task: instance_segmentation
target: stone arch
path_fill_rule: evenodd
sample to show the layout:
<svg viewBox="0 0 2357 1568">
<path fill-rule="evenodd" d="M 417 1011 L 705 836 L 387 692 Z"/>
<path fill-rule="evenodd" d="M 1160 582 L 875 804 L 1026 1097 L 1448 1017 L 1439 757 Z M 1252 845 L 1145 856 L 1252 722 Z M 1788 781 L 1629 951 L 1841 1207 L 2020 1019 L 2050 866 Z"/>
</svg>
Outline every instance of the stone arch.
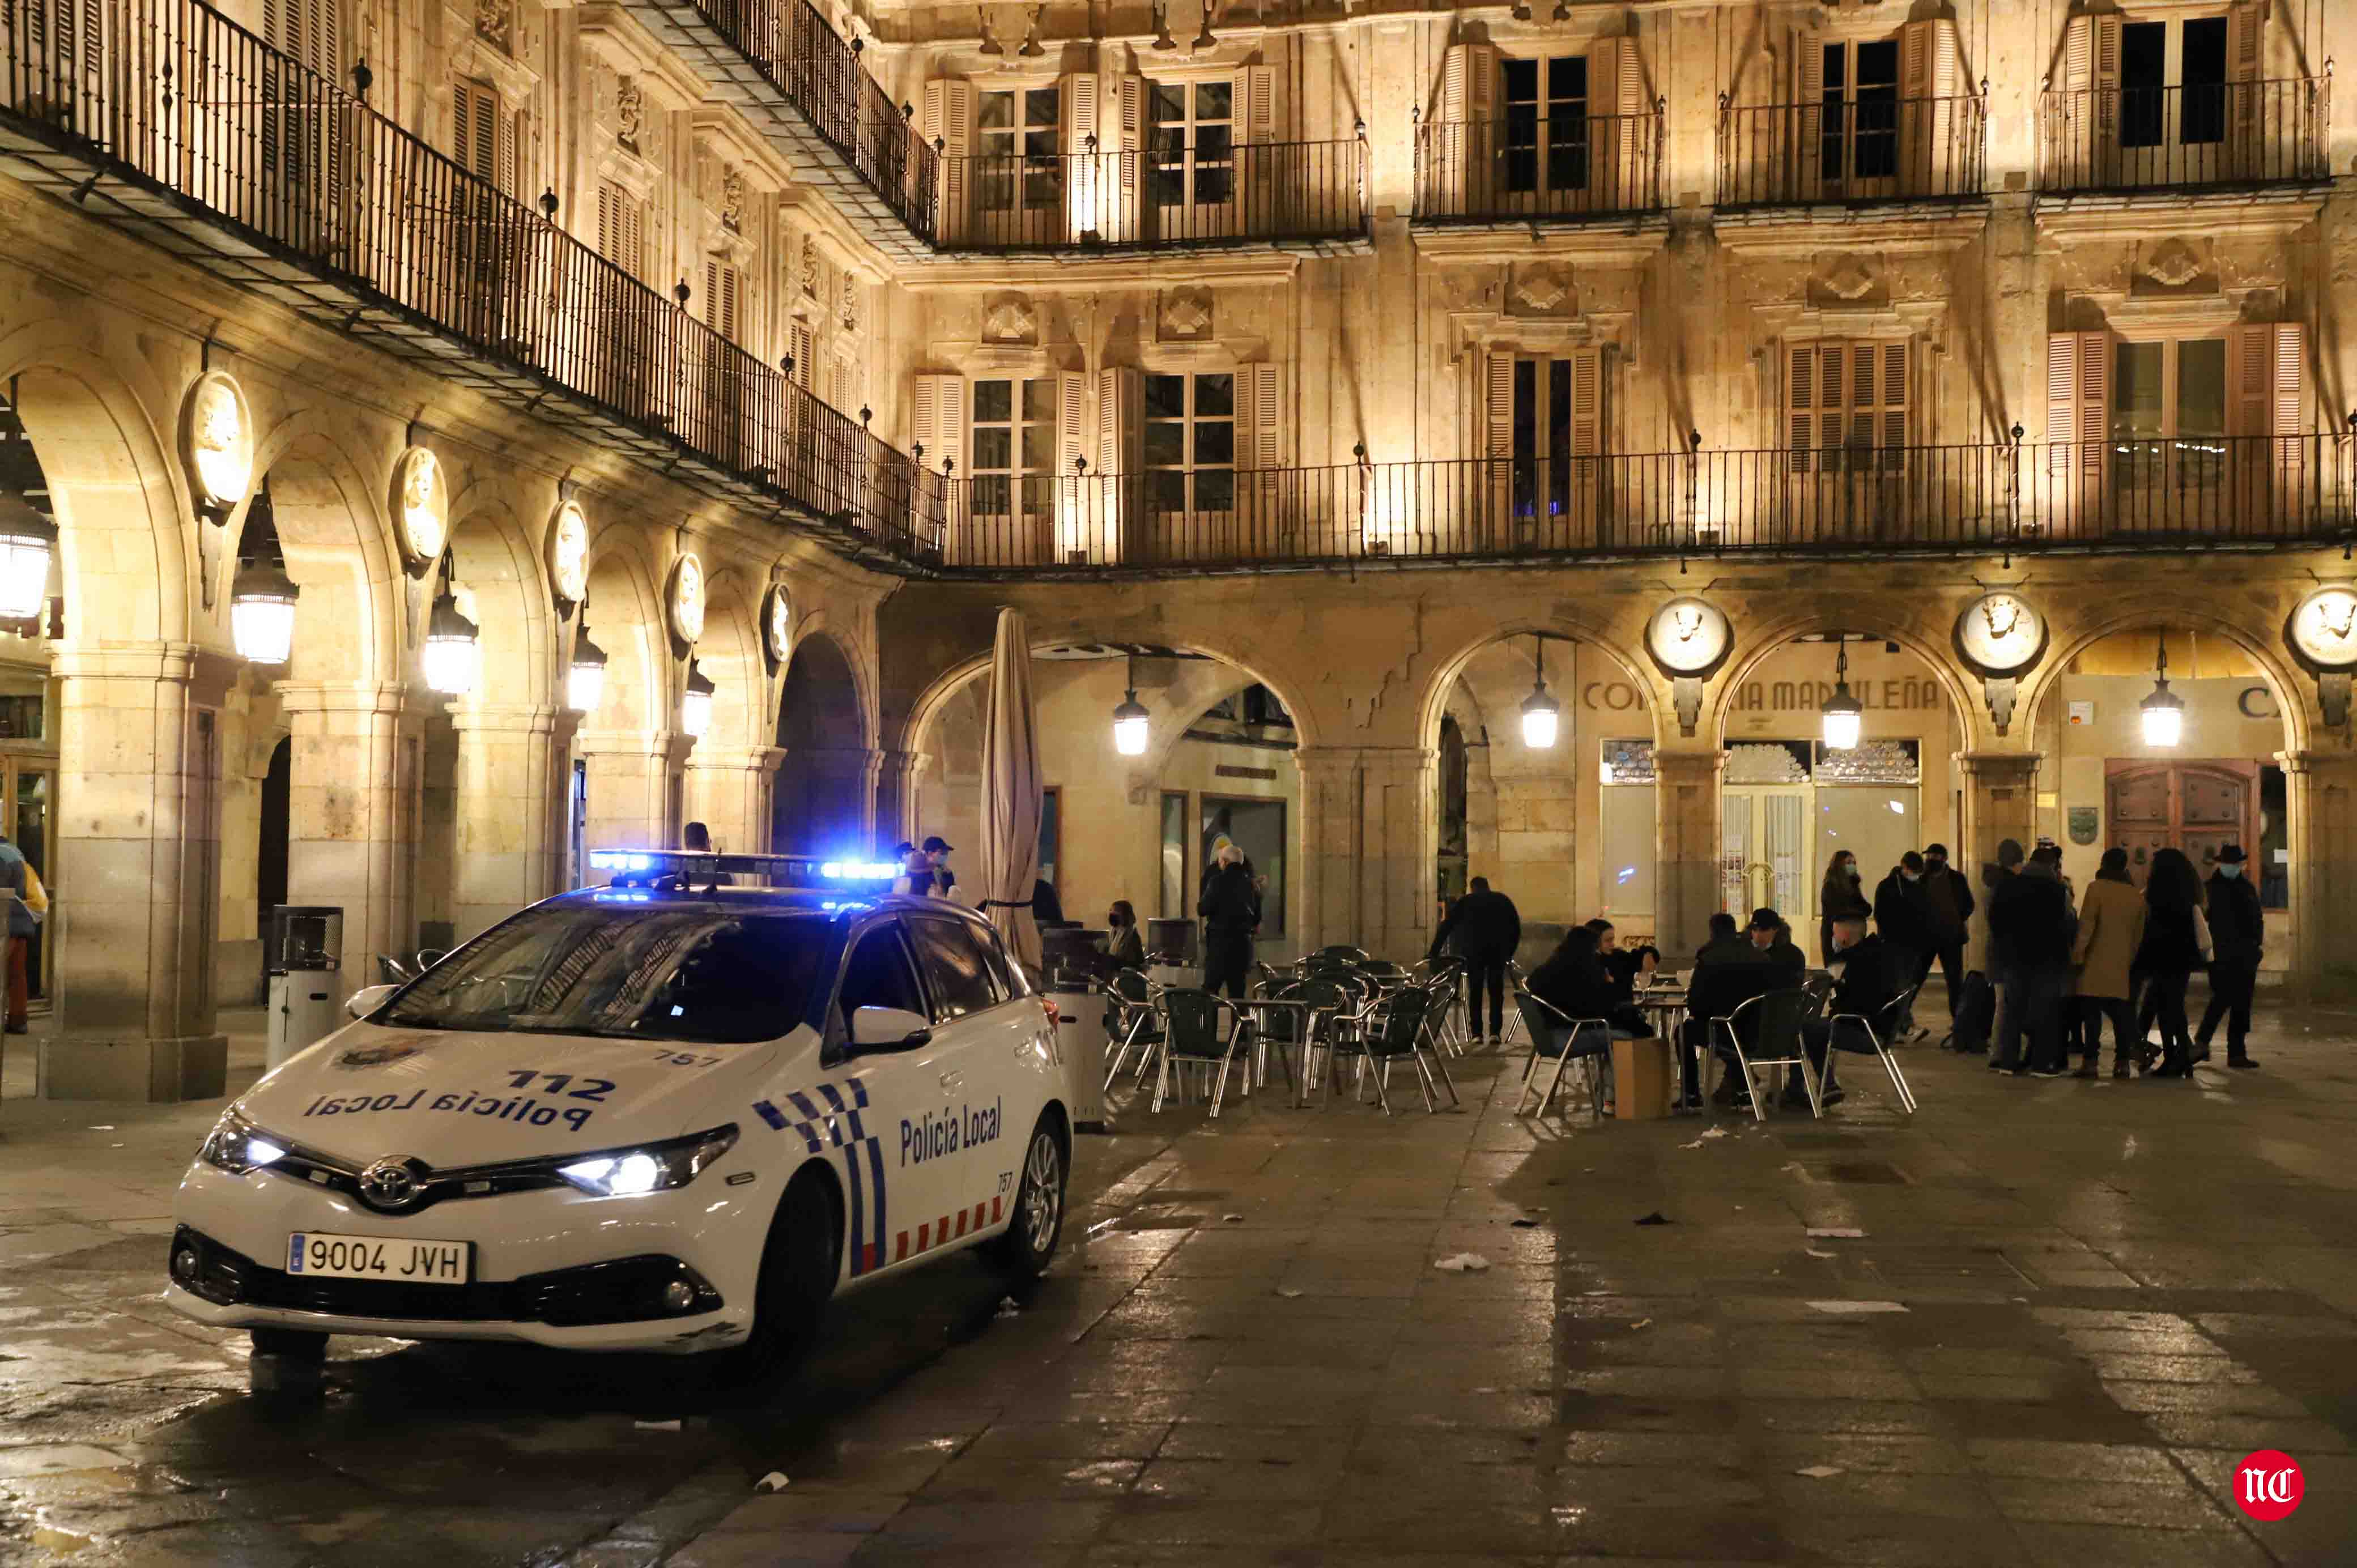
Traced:
<svg viewBox="0 0 2357 1568">
<path fill-rule="evenodd" d="M 1838 607 L 1813 607 L 1758 627 L 1737 626 L 1728 659 L 1708 684 L 1704 709 L 1696 726 L 1697 736 L 1724 736 L 1735 698 L 1757 668 L 1801 637 L 1820 632 L 1841 631 L 1855 633 L 1863 640 L 1894 642 L 1921 660 L 1938 682 L 1961 730 L 1962 750 L 1975 751 L 1992 745 L 1995 738 L 1977 680 L 1965 671 L 1944 643 L 1933 643 L 1920 628 L 1888 615 L 1863 596 L 1838 600 Z M 1963 607 L 1935 600 L 1943 611 Z M 1953 618 L 1942 622 L 1942 636 Z"/>
<path fill-rule="evenodd" d="M 697 749 L 738 752 L 773 746 L 774 692 L 784 672 L 771 676 L 757 621 L 766 582 L 754 582 L 736 568 L 716 570 L 708 585 L 705 627 L 694 656 L 705 676 L 715 683 L 711 723 Z"/>
<path fill-rule="evenodd" d="M 2165 597 L 2156 604 L 2149 593 L 2138 593 L 2136 605 L 2064 622 L 2050 620 L 2049 646 L 2040 662 L 2024 681 L 2016 712 L 2015 725 L 2027 728 L 2059 682 L 2069 664 L 2089 647 L 2106 637 L 2148 629 L 2189 630 L 2230 643 L 2251 658 L 2263 672 L 2275 698 L 2285 727 L 2285 751 L 2300 752 L 2311 746 L 2322 715 L 2315 707 L 2315 684 L 2291 660 L 2276 633 L 2291 606 L 2271 607 L 2264 634 L 2254 634 L 2250 617 L 2234 617 L 2179 597 Z"/>
<path fill-rule="evenodd" d="M 1663 714 L 1669 710 L 1670 690 L 1648 661 L 1630 652 L 1615 635 L 1581 619 L 1559 615 L 1548 621 L 1524 620 L 1491 625 L 1466 639 L 1434 663 L 1433 670 L 1419 693 L 1416 734 L 1422 746 L 1437 747 L 1440 725 L 1460 677 L 1474 659 L 1491 646 L 1538 634 L 1594 647 L 1613 661 L 1635 685 L 1654 722 L 1656 741 L 1664 739 Z M 1550 681 L 1550 689 L 1567 708 L 1577 693 L 1566 693 Z"/>
<path fill-rule="evenodd" d="M 404 678 L 404 651 L 419 639 L 404 635 L 411 598 L 432 599 L 431 585 L 419 596 L 405 594 L 404 567 L 393 540 L 380 484 L 366 477 L 382 465 L 360 462 L 332 434 L 325 413 L 303 410 L 256 437 L 253 472 L 256 488 L 268 483 L 287 571 L 301 589 L 286 678 L 293 682 L 392 683 Z"/>
<path fill-rule="evenodd" d="M 453 578 L 460 607 L 480 628 L 485 681 L 470 701 L 479 705 L 553 706 L 560 703 L 570 650 L 565 646 L 565 628 L 531 533 L 508 500 L 472 486 L 452 503 L 449 531 Z"/>
<path fill-rule="evenodd" d="M 774 743 L 784 752 L 773 790 L 770 828 L 772 852 L 828 854 L 864 854 L 869 850 L 878 756 L 867 740 L 874 731 L 852 658 L 832 631 L 813 627 L 797 636 L 779 693 Z"/>
<path fill-rule="evenodd" d="M 199 641 L 191 540 L 194 506 L 178 463 L 169 393 L 143 371 L 125 371 L 89 351 L 67 323 L 50 319 L 0 337 L 0 383 L 15 381 L 19 413 L 47 478 L 59 531 L 59 564 L 69 639 L 78 644 Z"/>
<path fill-rule="evenodd" d="M 582 731 L 652 734 L 677 728 L 676 690 L 670 643 L 652 564 L 634 532 L 609 526 L 593 542 L 585 604 L 576 619 L 608 659 L 599 707 L 581 719 Z"/>
</svg>

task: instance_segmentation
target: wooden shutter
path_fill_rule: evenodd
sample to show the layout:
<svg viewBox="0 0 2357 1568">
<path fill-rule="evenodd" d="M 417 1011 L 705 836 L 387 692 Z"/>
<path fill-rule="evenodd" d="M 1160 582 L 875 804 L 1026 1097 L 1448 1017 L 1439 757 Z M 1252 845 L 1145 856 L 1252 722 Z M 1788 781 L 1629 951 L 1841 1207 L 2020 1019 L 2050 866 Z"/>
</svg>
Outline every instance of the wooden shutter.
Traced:
<svg viewBox="0 0 2357 1568">
<path fill-rule="evenodd" d="M 1811 32 L 1797 30 L 1792 35 L 1793 56 L 1793 175 L 1798 186 L 1795 195 L 1802 202 L 1817 200 L 1823 197 L 1824 67 L 1824 43 Z M 1763 182 L 1771 190 L 1781 188 L 1782 182 L 1769 175 Z"/>
<path fill-rule="evenodd" d="M 1113 150 L 1117 169 L 1113 188 L 1104 198 L 1114 204 L 1114 210 L 1102 216 L 1099 226 L 1107 237 L 1135 238 L 1143 231 L 1142 187 L 1140 168 L 1145 134 L 1146 84 L 1144 77 L 1127 73 L 1118 81 L 1116 145 Z"/>
<path fill-rule="evenodd" d="M 1571 352 L 1571 405 L 1569 421 L 1570 457 L 1596 457 L 1603 452 L 1603 402 L 1601 349 L 1583 349 Z"/>
<path fill-rule="evenodd" d="M 709 258 L 705 264 L 705 296 L 706 324 L 715 331 L 732 343 L 740 341 L 740 314 L 741 275 L 737 268 Z"/>
<path fill-rule="evenodd" d="M 1819 423 L 1817 412 L 1819 344 L 1793 344 L 1787 348 L 1786 402 L 1786 443 L 1791 470 L 1797 474 L 1815 471 L 1815 448 L 1819 441 Z"/>
<path fill-rule="evenodd" d="M 2112 335 L 2106 331 L 2053 333 L 2050 335 L 2047 387 L 2048 480 L 2056 523 L 2066 532 L 2094 527 L 2106 469 L 2111 404 Z"/>
<path fill-rule="evenodd" d="M 2301 521 L 2307 467 L 2304 328 L 2299 323 L 2282 323 L 2268 328 L 2272 338 L 2272 390 L 2269 433 L 2273 437 L 2274 504 L 2279 519 Z"/>
<path fill-rule="evenodd" d="M 1613 209 L 1636 206 L 1649 144 L 1649 102 L 1637 38 L 1622 37 L 1595 39 L 1587 58 L 1589 113 L 1611 116 L 1596 123 L 1589 168 L 1591 199 L 1598 209 Z"/>
<path fill-rule="evenodd" d="M 1104 188 L 1102 156 L 1091 151 L 1100 131 L 1100 79 L 1093 71 L 1068 74 L 1060 81 L 1060 145 L 1068 158 L 1064 166 L 1066 211 L 1060 218 L 1066 238 L 1075 238 L 1088 231 L 1103 232 L 1100 205 Z"/>
<path fill-rule="evenodd" d="M 1459 44 L 1449 46 L 1444 52 L 1439 120 L 1445 124 L 1486 124 L 1495 117 L 1495 101 L 1499 74 L 1499 51 L 1493 44 Z"/>
<path fill-rule="evenodd" d="M 1094 431 L 1094 403 L 1089 377 L 1082 372 L 1060 372 L 1057 377 L 1058 446 L 1056 471 L 1060 480 L 1070 482 L 1080 471 L 1078 460 L 1090 455 Z M 1092 466 L 1097 473 L 1106 471 L 1091 457 Z"/>
<path fill-rule="evenodd" d="M 643 210 L 638 199 L 613 181 L 599 184 L 597 205 L 598 224 L 597 247 L 598 253 L 634 278 L 642 276 L 644 264 Z"/>
<path fill-rule="evenodd" d="M 1267 65 L 1249 66 L 1236 73 L 1233 83 L 1235 141 L 1265 144 L 1275 141 L 1275 70 Z"/>
<path fill-rule="evenodd" d="M 1138 456 L 1142 435 L 1142 372 L 1135 369 L 1122 368 L 1099 371 L 1096 403 L 1098 472 L 1125 476 L 1138 471 Z"/>
<path fill-rule="evenodd" d="M 500 175 L 501 112 L 497 91 L 468 79 L 458 79 L 453 82 L 453 160 L 468 172 L 497 183 Z M 512 131 L 507 137 L 510 158 L 512 155 Z"/>
<path fill-rule="evenodd" d="M 1514 456 L 1512 442 L 1513 387 L 1515 355 L 1507 352 L 1491 351 L 1484 360 L 1483 430 L 1482 455 L 1489 459 L 1510 459 Z"/>
<path fill-rule="evenodd" d="M 797 319 L 791 324 L 788 331 L 789 353 L 793 361 L 792 380 L 807 392 L 814 388 L 816 378 L 816 368 L 813 362 L 814 347 L 813 328 L 808 322 Z"/>
<path fill-rule="evenodd" d="M 1965 163 L 1957 142 L 1960 124 L 1955 99 L 1960 91 L 1961 48 L 1956 25 L 1951 17 L 1934 17 L 1908 22 L 1901 29 L 1901 139 L 1905 181 L 1902 195 L 1958 195 Z"/>
<path fill-rule="evenodd" d="M 939 144 L 942 158 L 938 181 L 939 231 L 944 239 L 962 237 L 970 201 L 970 156 L 974 119 L 974 95 L 971 82 L 962 79 L 936 79 L 924 83 L 920 132 L 929 144 Z"/>
<path fill-rule="evenodd" d="M 1070 73 L 1060 81 L 1062 148 L 1068 155 L 1078 156 L 1086 153 L 1090 140 L 1100 134 L 1099 78 L 1093 71 Z"/>
<path fill-rule="evenodd" d="M 1236 373 L 1238 433 L 1236 461 L 1237 467 L 1269 470 L 1285 467 L 1288 429 L 1285 402 L 1285 366 L 1267 362 L 1241 366 Z"/>
<path fill-rule="evenodd" d="M 1103 499 L 1113 489 L 1100 477 L 1112 471 L 1091 456 L 1091 446 L 1095 437 L 1096 410 L 1093 378 L 1084 372 L 1065 372 L 1057 374 L 1057 453 L 1054 488 L 1056 536 L 1054 547 L 1058 560 L 1069 560 L 1075 551 L 1091 552 L 1086 559 L 1099 559 L 1106 542 Z M 1090 456 L 1090 467 L 1084 478 L 1079 460 Z"/>
<path fill-rule="evenodd" d="M 2228 13 L 2227 91 L 2232 106 L 2227 127 L 2230 144 L 2225 150 L 2229 166 L 2247 176 L 2276 176 L 2291 172 L 2288 168 L 2270 168 L 2276 155 L 2269 145 L 2288 145 L 2283 132 L 2295 128 L 2288 124 L 2279 126 L 2270 122 L 2284 117 L 2289 104 L 2269 99 L 2261 84 L 2263 31 L 2266 11 L 2264 5 L 2245 1 L 2233 5 Z"/>
<path fill-rule="evenodd" d="M 1499 74 L 1498 49 L 1490 44 L 1449 45 L 1443 55 L 1439 113 L 1429 133 L 1431 154 L 1423 175 L 1435 187 L 1435 211 L 1462 213 L 1479 210 L 1489 200 L 1488 183 Z"/>
<path fill-rule="evenodd" d="M 920 374 L 912 378 L 912 412 L 909 443 L 923 446 L 921 466 L 928 474 L 941 475 L 945 458 L 955 465 L 950 471 L 956 481 L 970 479 L 967 443 L 969 401 L 964 378 L 952 374 Z"/>
</svg>

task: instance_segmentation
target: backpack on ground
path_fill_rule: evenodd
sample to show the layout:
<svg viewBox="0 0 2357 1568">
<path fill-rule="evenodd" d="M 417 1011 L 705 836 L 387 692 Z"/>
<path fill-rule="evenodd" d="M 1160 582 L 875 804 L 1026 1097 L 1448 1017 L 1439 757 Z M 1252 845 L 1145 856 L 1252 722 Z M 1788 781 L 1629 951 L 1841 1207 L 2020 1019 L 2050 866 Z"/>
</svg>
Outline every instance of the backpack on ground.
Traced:
<svg viewBox="0 0 2357 1568">
<path fill-rule="evenodd" d="M 1995 1025 L 1995 992 L 1985 972 L 1975 970 L 1967 972 L 1962 981 L 1951 1043 L 1956 1049 L 1986 1049 Z"/>
</svg>

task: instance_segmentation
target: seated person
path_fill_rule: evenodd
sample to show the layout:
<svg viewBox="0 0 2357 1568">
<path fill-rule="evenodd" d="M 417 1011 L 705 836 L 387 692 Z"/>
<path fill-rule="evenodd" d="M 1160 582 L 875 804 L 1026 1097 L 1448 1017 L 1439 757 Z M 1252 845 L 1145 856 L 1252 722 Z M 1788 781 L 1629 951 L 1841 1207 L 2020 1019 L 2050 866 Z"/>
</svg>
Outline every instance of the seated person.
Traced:
<svg viewBox="0 0 2357 1568">
<path fill-rule="evenodd" d="M 1867 935 L 1866 918 L 1853 916 L 1837 918 L 1833 925 L 1834 950 L 1829 967 L 1835 978 L 1824 1015 L 1803 1021 L 1803 1046 L 1820 1077 L 1822 1103 L 1829 1106 L 1838 1102 L 1843 1093 L 1835 1085 L 1831 1047 L 1836 1026 L 1843 1031 L 1846 1047 L 1870 1049 L 1857 1025 L 1842 1016 L 1856 1014 L 1874 1023 L 1904 985 L 1900 973 L 1903 960 L 1877 935 Z M 1789 1108 L 1804 1109 L 1808 1101 L 1798 1067 L 1789 1069 L 1782 1102 Z"/>
<path fill-rule="evenodd" d="M 1699 1107 L 1698 1056 L 1724 1048 L 1724 1034 L 1716 1027 L 1715 1019 L 1733 1016 L 1739 1005 L 1774 987 L 1778 974 L 1762 950 L 1737 932 L 1732 916 L 1721 914 L 1713 918 L 1713 937 L 1697 954 L 1688 990 L 1688 1016 L 1684 1028 L 1687 1051 L 1681 1054 L 1684 1103 L 1690 1109 Z M 1739 1075 L 1730 1069 L 1723 1079 L 1717 1096 L 1722 1104 L 1748 1105 L 1749 1090 L 1738 1082 Z"/>
<path fill-rule="evenodd" d="M 1807 969 L 1805 957 L 1792 940 L 1791 929 L 1773 908 L 1763 907 L 1755 910 L 1748 926 L 1750 944 L 1765 956 L 1766 961 L 1777 973 L 1777 986 L 1801 986 Z"/>
<path fill-rule="evenodd" d="M 1652 1030 L 1641 1013 L 1623 1004 L 1619 985 L 1606 968 L 1598 950 L 1598 932 L 1590 926 L 1572 927 L 1552 956 L 1527 978 L 1525 989 L 1570 1020 L 1604 1018 L 1614 1039 L 1637 1039 L 1650 1036 Z M 1557 1026 L 1555 1040 L 1534 1043 L 1544 1055 L 1566 1048 L 1572 1030 L 1568 1025 Z M 1603 1107 L 1609 1114 L 1614 1107 L 1609 1054 L 1603 1058 Z"/>
</svg>

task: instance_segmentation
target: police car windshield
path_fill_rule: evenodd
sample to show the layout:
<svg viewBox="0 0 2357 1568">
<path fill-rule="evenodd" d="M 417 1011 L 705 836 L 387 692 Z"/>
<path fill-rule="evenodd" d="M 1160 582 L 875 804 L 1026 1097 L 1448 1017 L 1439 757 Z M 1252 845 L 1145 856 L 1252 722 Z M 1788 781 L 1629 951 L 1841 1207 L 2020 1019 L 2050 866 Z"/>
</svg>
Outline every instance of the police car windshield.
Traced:
<svg viewBox="0 0 2357 1568">
<path fill-rule="evenodd" d="M 564 903 L 527 911 L 425 973 L 374 1021 L 399 1027 L 587 1035 L 715 1044 L 748 1044 L 780 1038 L 802 1022 L 834 937 L 831 922 L 821 916 L 780 912 L 743 912 L 705 906 L 628 906 Z"/>
</svg>

